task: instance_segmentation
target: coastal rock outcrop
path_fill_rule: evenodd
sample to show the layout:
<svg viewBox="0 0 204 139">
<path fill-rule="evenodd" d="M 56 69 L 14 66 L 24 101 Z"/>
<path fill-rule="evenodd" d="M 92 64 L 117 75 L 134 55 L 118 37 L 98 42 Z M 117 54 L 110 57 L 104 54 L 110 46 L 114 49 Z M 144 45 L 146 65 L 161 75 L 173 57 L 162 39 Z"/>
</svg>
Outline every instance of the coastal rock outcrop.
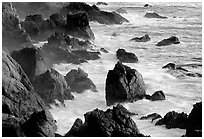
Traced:
<svg viewBox="0 0 204 139">
<path fill-rule="evenodd" d="M 179 39 L 175 36 L 171 36 L 170 38 L 166 39 L 164 39 L 156 44 L 156 46 L 163 46 L 175 44 L 179 44 L 180 43 Z"/>
<path fill-rule="evenodd" d="M 82 120 L 78 119 L 75 122 L 71 129 L 65 136 L 69 136 L 94 137 L 144 137 L 144 135 L 140 133 L 135 122 L 125 113 L 121 110 L 121 107 L 117 106 L 115 107 L 114 105 L 113 109 L 108 109 L 104 111 L 98 109 L 88 112 L 84 115 L 85 119 L 85 123 L 82 123 Z"/>
<path fill-rule="evenodd" d="M 2 120 L 2 126 L 3 136 L 45 136 L 43 137 L 50 136 L 54 136 L 54 134 L 56 130 L 56 126 L 53 118 L 43 101 L 37 93 L 35 93 L 32 85 L 28 78 L 22 69 L 19 64 L 3 51 L 2 54 L 2 111 L 3 115 Z M 36 127 L 37 129 L 32 131 L 32 133 L 28 131 L 28 129 L 23 127 L 27 122 L 32 121 L 34 125 L 38 125 Z M 40 118 L 38 119 L 43 121 L 33 121 L 32 117 L 34 113 L 38 113 L 40 112 L 43 111 L 43 119 Z M 37 124 L 40 123 L 42 124 Z"/>
<path fill-rule="evenodd" d="M 141 37 L 136 37 L 131 39 L 131 41 L 140 42 L 147 42 L 151 40 L 149 36 L 150 35 L 145 34 L 147 35 L 145 35 Z"/>
<path fill-rule="evenodd" d="M 67 6 L 63 7 L 60 12 L 61 14 L 66 15 L 69 13 L 73 13 L 72 14 L 81 12 L 85 12 L 87 14 L 89 22 L 90 21 L 95 21 L 101 24 L 109 24 L 107 25 L 116 24 L 122 24 L 123 22 L 127 22 L 129 21 L 120 15 L 114 12 L 108 12 L 100 10 L 96 5 L 91 6 L 85 3 L 77 2 L 72 2 Z"/>
<path fill-rule="evenodd" d="M 138 59 L 135 54 L 130 52 L 126 52 L 126 50 L 124 49 L 118 49 L 116 53 L 117 58 L 122 62 L 125 63 L 137 63 L 138 61 Z"/>
<path fill-rule="evenodd" d="M 150 99 L 152 101 L 161 100 L 165 100 L 166 99 L 164 94 L 163 91 L 159 90 L 161 91 L 157 91 L 153 94 L 152 95 Z"/>
<path fill-rule="evenodd" d="M 139 119 L 142 120 L 150 119 L 151 121 L 152 122 L 157 119 L 160 118 L 162 118 L 160 114 L 156 113 L 151 113 L 153 114 L 150 114 L 146 116 L 143 116 Z"/>
<path fill-rule="evenodd" d="M 108 5 L 108 3 L 104 2 L 97 2 L 96 5 Z"/>
<path fill-rule="evenodd" d="M 107 105 L 111 105 L 117 102 L 126 102 L 124 101 L 132 102 L 142 98 L 146 95 L 145 90 L 145 84 L 142 76 L 138 71 L 127 66 L 122 64 L 121 62 L 117 62 L 113 70 L 109 70 L 106 80 L 106 84 L 105 88 L 106 94 L 106 103 Z"/>
<path fill-rule="evenodd" d="M 162 19 L 166 19 L 168 18 L 164 16 L 160 16 L 158 13 L 152 12 L 154 13 L 146 13 L 145 16 L 147 18 L 155 18 Z"/>
<path fill-rule="evenodd" d="M 74 69 L 70 71 L 70 72 L 66 74 L 65 79 L 68 85 L 69 87 L 70 85 L 71 92 L 83 93 L 82 92 L 89 89 L 94 92 L 97 92 L 95 84 L 92 82 L 90 78 L 88 78 L 88 74 L 83 71 L 82 69 L 78 68 L 78 70 L 76 70 Z"/>
</svg>

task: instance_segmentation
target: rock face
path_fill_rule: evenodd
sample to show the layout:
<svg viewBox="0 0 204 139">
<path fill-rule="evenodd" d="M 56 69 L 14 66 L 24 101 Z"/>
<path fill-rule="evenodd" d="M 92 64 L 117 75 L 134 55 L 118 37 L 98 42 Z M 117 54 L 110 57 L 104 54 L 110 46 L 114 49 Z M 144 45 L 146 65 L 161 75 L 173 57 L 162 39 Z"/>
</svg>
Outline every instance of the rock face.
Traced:
<svg viewBox="0 0 204 139">
<path fill-rule="evenodd" d="M 70 85 L 71 92 L 83 93 L 82 92 L 89 89 L 94 92 L 97 92 L 96 87 L 92 81 L 90 81 L 92 80 L 88 78 L 88 74 L 83 71 L 82 69 L 78 68 L 78 70 L 72 69 L 74 70 L 72 70 L 68 73 L 66 74 L 65 79 L 68 85 L 69 87 Z"/>
<path fill-rule="evenodd" d="M 127 101 L 132 102 L 142 98 L 146 95 L 145 90 L 145 85 L 142 76 L 138 71 L 127 66 L 122 64 L 121 62 L 118 62 L 115 66 L 113 70 L 109 70 L 106 80 L 106 88 L 105 86 L 106 94 L 106 103 L 107 105 L 111 105 L 117 102 L 123 102 Z"/>
<path fill-rule="evenodd" d="M 168 17 L 162 16 L 161 16 L 158 14 L 154 12 L 152 13 L 146 13 L 145 16 L 147 18 L 153 18 L 166 19 Z"/>
<path fill-rule="evenodd" d="M 135 54 L 130 52 L 126 52 L 126 50 L 124 49 L 118 49 L 116 53 L 117 58 L 122 62 L 125 63 L 137 63 L 138 61 L 138 59 Z"/>
<path fill-rule="evenodd" d="M 170 112 L 169 112 L 163 117 L 165 118 L 163 118 L 158 121 L 157 121 L 155 125 L 164 125 L 162 124 L 166 125 L 167 130 L 168 129 L 173 128 L 177 128 L 186 129 L 186 125 L 187 117 L 188 115 L 183 112 L 182 113 L 178 113 L 174 111 Z"/>
<path fill-rule="evenodd" d="M 152 101 L 161 100 L 165 100 L 166 99 L 164 94 L 163 91 L 157 91 L 153 94 L 152 95 L 150 99 Z"/>
<path fill-rule="evenodd" d="M 3 50 L 4 50 L 10 53 L 11 52 L 16 49 L 18 49 L 24 46 L 27 46 L 32 44 L 31 40 L 29 36 L 21 26 L 20 23 L 20 21 L 17 14 L 15 9 L 13 8 L 11 4 L 4 4 L 3 2 L 2 11 L 2 42 Z"/>
<path fill-rule="evenodd" d="M 85 123 L 81 123 L 83 122 L 79 119 L 77 119 L 71 129 L 65 136 L 78 136 L 85 137 L 83 136 L 90 137 L 140 137 L 144 136 L 144 135 L 140 133 L 135 122 L 125 113 L 119 108 L 121 107 L 115 106 L 117 107 L 113 107 L 113 109 L 109 109 L 105 111 L 101 111 L 103 110 L 96 109 L 90 112 L 88 112 L 84 115 L 85 119 Z"/>
<path fill-rule="evenodd" d="M 179 44 L 180 42 L 178 38 L 174 36 L 169 37 L 171 38 L 165 39 L 157 43 L 156 46 L 163 46 L 175 44 Z"/>
<path fill-rule="evenodd" d="M 76 13 L 85 12 L 87 14 L 89 22 L 90 21 L 95 21 L 101 24 L 109 24 L 107 25 L 114 24 L 122 24 L 124 22 L 128 22 L 128 20 L 124 18 L 120 15 L 114 12 L 110 12 L 102 11 L 95 5 L 91 6 L 85 3 L 76 2 L 72 2 L 67 6 L 62 8 L 60 12 L 61 14 L 66 15 L 69 13 L 73 13 L 72 14 Z"/>
<path fill-rule="evenodd" d="M 152 122 L 157 119 L 160 118 L 162 118 L 161 115 L 160 115 L 157 113 L 153 113 L 151 114 L 150 114 L 146 116 L 143 116 L 139 119 L 142 120 L 151 119 L 151 123 Z"/>
<path fill-rule="evenodd" d="M 2 126 L 3 136 L 50 136 L 54 136 L 54 132 L 56 131 L 56 126 L 53 118 L 50 113 L 47 109 L 42 99 L 34 92 L 33 87 L 28 78 L 20 66 L 9 56 L 4 52 L 2 54 L 2 111 L 3 115 L 2 120 Z M 31 117 L 35 112 L 37 113 L 43 111 L 44 111 L 43 118 L 41 124 L 36 123 L 40 121 L 33 121 L 33 124 L 35 124 L 38 126 L 35 126 L 37 131 L 33 131 L 32 135 L 30 133 L 32 132 L 27 132 L 28 129 L 23 127 L 27 122 L 32 121 Z"/>
<path fill-rule="evenodd" d="M 140 42 L 147 42 L 151 40 L 149 36 L 150 35 L 145 34 L 147 35 L 145 35 L 141 37 L 136 37 L 131 39 L 131 41 Z"/>
</svg>

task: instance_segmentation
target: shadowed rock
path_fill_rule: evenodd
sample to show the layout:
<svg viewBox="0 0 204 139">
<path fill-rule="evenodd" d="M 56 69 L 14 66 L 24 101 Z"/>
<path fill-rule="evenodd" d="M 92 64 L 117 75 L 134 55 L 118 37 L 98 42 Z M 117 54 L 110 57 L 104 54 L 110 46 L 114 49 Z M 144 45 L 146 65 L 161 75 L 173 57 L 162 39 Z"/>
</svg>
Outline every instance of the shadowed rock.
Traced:
<svg viewBox="0 0 204 139">
<path fill-rule="evenodd" d="M 104 2 L 97 2 L 96 5 L 108 5 L 108 3 Z"/>
<path fill-rule="evenodd" d="M 153 6 L 149 4 L 145 4 L 144 7 L 151 7 Z"/>
<path fill-rule="evenodd" d="M 104 48 L 100 48 L 100 51 L 104 53 L 108 53 L 108 51 Z"/>
<path fill-rule="evenodd" d="M 161 115 L 160 115 L 157 113 L 154 113 L 150 114 L 146 116 L 143 116 L 139 119 L 142 120 L 150 119 L 151 121 L 152 122 L 157 119 L 160 118 L 162 118 Z"/>
<path fill-rule="evenodd" d="M 149 35 L 146 34 L 145 36 L 132 38 L 131 41 L 142 42 L 147 42 L 151 40 L 149 36 Z"/>
<path fill-rule="evenodd" d="M 179 44 L 180 42 L 178 38 L 174 36 L 169 37 L 171 38 L 165 39 L 157 43 L 156 46 L 163 46 L 175 44 Z"/>
<path fill-rule="evenodd" d="M 163 16 L 161 16 L 158 14 L 154 12 L 152 13 L 146 13 L 145 16 L 147 18 L 154 18 L 163 19 L 167 19 L 167 17 Z"/>
<path fill-rule="evenodd" d="M 106 94 L 106 103 L 108 106 L 113 104 L 117 102 L 127 102 L 125 101 L 132 102 L 141 99 L 146 95 L 145 92 L 145 85 L 142 76 L 138 71 L 127 66 L 122 64 L 121 62 L 118 62 L 115 66 L 113 70 L 109 70 L 106 80 L 106 88 L 105 86 Z"/>
<path fill-rule="evenodd" d="M 135 54 L 130 52 L 126 52 L 126 50 L 124 49 L 118 49 L 116 53 L 117 57 L 121 62 L 126 63 L 137 63 L 138 61 L 138 59 Z"/>
<path fill-rule="evenodd" d="M 152 95 L 150 100 L 152 101 L 161 100 L 165 100 L 166 99 L 164 94 L 163 91 L 157 91 L 153 94 Z"/>
</svg>

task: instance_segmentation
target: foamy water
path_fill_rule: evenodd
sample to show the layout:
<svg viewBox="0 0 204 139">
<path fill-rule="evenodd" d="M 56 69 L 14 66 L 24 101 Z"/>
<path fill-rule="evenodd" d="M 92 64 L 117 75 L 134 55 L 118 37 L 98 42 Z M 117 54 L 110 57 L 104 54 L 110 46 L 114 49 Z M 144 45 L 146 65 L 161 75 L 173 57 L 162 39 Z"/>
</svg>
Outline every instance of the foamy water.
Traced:
<svg viewBox="0 0 204 139">
<path fill-rule="evenodd" d="M 110 53 L 102 53 L 99 59 L 78 65 L 66 64 L 55 65 L 54 68 L 64 75 L 74 68 L 75 69 L 79 67 L 88 73 L 90 79 L 93 81 L 97 88 L 98 92 L 92 92 L 88 90 L 81 94 L 73 93 L 75 100 L 70 100 L 66 101 L 66 107 L 54 107 L 50 110 L 57 122 L 58 129 L 57 133 L 64 134 L 69 131 L 77 117 L 84 120 L 83 114 L 96 108 L 106 110 L 107 108 L 105 101 L 105 82 L 108 71 L 114 68 L 114 66 L 117 61 L 115 54 L 118 48 L 123 48 L 136 54 L 139 60 L 139 63 L 125 64 L 139 71 L 143 77 L 147 88 L 146 92 L 151 95 L 158 90 L 163 90 L 166 96 L 166 100 L 153 102 L 146 100 L 140 100 L 133 103 L 124 103 L 123 105 L 129 110 L 138 114 L 138 115 L 132 117 L 142 133 L 153 136 L 180 136 L 185 134 L 185 130 L 179 129 L 167 129 L 163 126 L 154 126 L 156 120 L 153 124 L 148 120 L 143 121 L 139 120 L 141 116 L 156 112 L 163 116 L 168 112 L 173 110 L 179 112 L 183 112 L 190 113 L 194 103 L 202 100 L 202 78 L 192 78 L 190 77 L 179 79 L 165 72 L 161 67 L 170 62 L 173 62 L 177 64 L 196 63 L 193 59 L 202 57 L 202 18 L 201 11 L 202 7 L 199 3 L 185 4 L 171 3 L 171 5 L 167 4 L 151 4 L 154 6 L 150 9 L 145 9 L 140 6 L 144 4 L 139 4 L 140 8 L 136 8 L 136 3 L 135 5 L 121 3 L 117 4 L 110 4 L 107 7 L 103 6 L 102 9 L 111 11 L 121 7 L 126 7 L 128 14 L 121 14 L 131 22 L 120 25 L 113 25 L 109 26 L 96 23 L 91 23 L 91 28 L 95 35 L 95 43 L 98 48 L 102 47 L 108 50 Z M 180 44 L 160 47 L 155 46 L 156 42 L 173 35 L 177 36 L 181 42 Z M 151 19 L 147 19 L 142 16 L 148 11 L 155 11 L 164 16 L 169 18 L 165 20 Z M 142 36 L 146 34 L 149 34 L 151 41 L 144 43 L 131 42 L 130 39 L 137 36 Z M 191 69 L 201 73 L 202 73 L 202 68 Z M 113 32 L 117 34 L 117 36 L 112 36 Z M 178 16 L 175 18 L 172 16 Z"/>
</svg>

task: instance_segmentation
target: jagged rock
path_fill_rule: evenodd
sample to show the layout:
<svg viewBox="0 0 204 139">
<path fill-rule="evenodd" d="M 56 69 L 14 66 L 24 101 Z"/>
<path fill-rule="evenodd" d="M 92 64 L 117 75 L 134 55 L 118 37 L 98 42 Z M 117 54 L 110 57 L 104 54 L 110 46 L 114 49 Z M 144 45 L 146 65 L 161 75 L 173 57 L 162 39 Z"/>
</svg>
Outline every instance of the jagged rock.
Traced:
<svg viewBox="0 0 204 139">
<path fill-rule="evenodd" d="M 121 8 L 120 8 L 116 10 L 116 12 L 122 14 L 126 14 L 127 12 L 125 9 Z"/>
<path fill-rule="evenodd" d="M 175 44 L 179 44 L 180 42 L 178 38 L 174 36 L 169 37 L 171 38 L 165 39 L 164 39 L 156 44 L 156 46 L 163 46 Z"/>
<path fill-rule="evenodd" d="M 108 3 L 104 2 L 97 2 L 96 5 L 108 5 Z"/>
<path fill-rule="evenodd" d="M 153 94 L 152 95 L 150 99 L 152 101 L 161 100 L 165 100 L 166 99 L 164 94 L 163 91 L 157 91 Z"/>
<path fill-rule="evenodd" d="M 120 62 L 118 62 L 115 66 L 113 70 L 109 70 L 106 80 L 106 88 L 105 86 L 106 94 L 106 103 L 107 105 L 111 105 L 117 102 L 123 102 L 127 101 L 130 102 L 135 101 L 139 99 L 141 99 L 146 95 L 145 90 L 145 83 L 144 83 L 142 75 L 136 70 L 124 65 Z"/>
<path fill-rule="evenodd" d="M 177 128 L 186 129 L 186 125 L 187 117 L 188 115 L 186 113 L 182 112 L 183 113 L 178 113 L 174 111 L 170 111 L 172 112 L 168 112 L 164 117 L 165 118 L 163 118 L 158 121 L 157 121 L 155 125 L 163 125 L 165 124 L 167 129 L 173 128 Z"/>
<path fill-rule="evenodd" d="M 82 93 L 84 91 L 89 89 L 94 92 L 97 92 L 96 87 L 92 81 L 90 81 L 92 80 L 88 78 L 88 74 L 83 71 L 82 69 L 78 68 L 78 70 L 72 69 L 74 70 L 72 70 L 68 73 L 66 74 L 65 79 L 68 85 L 70 86 L 71 92 L 75 92 Z"/>
<path fill-rule="evenodd" d="M 121 62 L 128 63 L 137 63 L 138 61 L 138 59 L 135 54 L 130 52 L 126 52 L 126 50 L 124 49 L 118 49 L 116 53 L 117 57 Z"/>
<path fill-rule="evenodd" d="M 88 112 L 84 115 L 85 119 L 85 123 L 81 123 L 83 122 L 79 119 L 77 119 L 71 129 L 65 136 L 78 136 L 85 137 L 83 136 L 90 137 L 143 137 L 144 135 L 140 133 L 135 122 L 125 113 L 121 110 L 121 107 L 117 106 L 115 107 L 112 108 L 114 109 L 109 109 L 105 111 L 104 111 L 97 109 L 94 110 L 90 112 Z"/>
<path fill-rule="evenodd" d="M 147 42 L 151 40 L 149 36 L 149 35 L 146 34 L 145 36 L 132 38 L 131 41 L 142 42 Z"/>
<path fill-rule="evenodd" d="M 11 124 L 10 126 L 8 121 L 6 124 L 3 124 L 2 127 L 5 136 L 9 136 L 8 134 L 9 132 L 11 136 L 29 136 L 29 135 L 21 126 L 29 120 L 31 116 L 34 112 L 39 112 L 43 110 L 45 111 L 45 115 L 46 119 L 45 123 L 47 127 L 42 126 L 44 125 L 39 125 L 39 130 L 42 134 L 40 135 L 45 136 L 54 136 L 54 132 L 56 131 L 56 126 L 53 118 L 49 111 L 47 110 L 46 106 L 43 101 L 39 96 L 37 93 L 35 93 L 32 85 L 28 78 L 22 69 L 19 64 L 3 51 L 2 54 L 2 113 L 7 114 L 9 114 L 5 117 L 4 117 L 3 121 L 5 121 L 9 120 L 8 118 L 12 117 L 10 122 Z M 20 132 L 22 131 L 23 133 Z"/>
<path fill-rule="evenodd" d="M 157 119 L 160 118 L 162 118 L 161 115 L 160 115 L 157 113 L 153 113 L 151 114 L 150 114 L 146 116 L 143 116 L 139 119 L 142 120 L 151 119 L 151 123 L 152 122 Z"/>
<path fill-rule="evenodd" d="M 104 53 L 108 53 L 108 51 L 104 48 L 100 48 L 100 51 Z"/>
<path fill-rule="evenodd" d="M 54 13 L 56 14 L 52 14 L 50 17 L 50 21 L 51 19 L 55 24 L 57 26 L 64 26 L 66 24 L 66 20 L 64 16 L 63 15 L 59 13 Z"/>
<path fill-rule="evenodd" d="M 146 13 L 145 16 L 147 18 L 156 18 L 163 19 L 167 19 L 167 17 L 163 16 L 161 16 L 158 14 L 154 12 L 152 13 Z"/>
<path fill-rule="evenodd" d="M 64 15 L 68 14 L 69 13 L 76 13 L 83 12 L 87 13 L 88 19 L 90 21 L 95 21 L 102 24 L 109 24 L 107 25 L 114 24 L 122 24 L 124 22 L 128 22 L 128 20 L 124 18 L 120 15 L 114 12 L 110 12 L 102 11 L 95 5 L 91 6 L 85 3 L 77 2 L 72 2 L 67 6 L 63 7 L 60 12 L 61 13 Z"/>
<path fill-rule="evenodd" d="M 123 113 L 126 115 L 130 116 L 137 115 L 136 113 L 132 112 L 131 112 L 124 107 L 123 105 L 119 104 L 118 103 L 116 107 L 118 107 L 121 111 Z"/>
<path fill-rule="evenodd" d="M 28 46 L 33 44 L 32 43 L 31 40 L 29 36 L 21 26 L 20 21 L 17 14 L 15 9 L 13 8 L 12 4 L 3 4 L 2 9 L 2 42 L 3 50 L 10 53 L 11 52 L 16 49 L 18 49 L 24 46 Z"/>
</svg>

